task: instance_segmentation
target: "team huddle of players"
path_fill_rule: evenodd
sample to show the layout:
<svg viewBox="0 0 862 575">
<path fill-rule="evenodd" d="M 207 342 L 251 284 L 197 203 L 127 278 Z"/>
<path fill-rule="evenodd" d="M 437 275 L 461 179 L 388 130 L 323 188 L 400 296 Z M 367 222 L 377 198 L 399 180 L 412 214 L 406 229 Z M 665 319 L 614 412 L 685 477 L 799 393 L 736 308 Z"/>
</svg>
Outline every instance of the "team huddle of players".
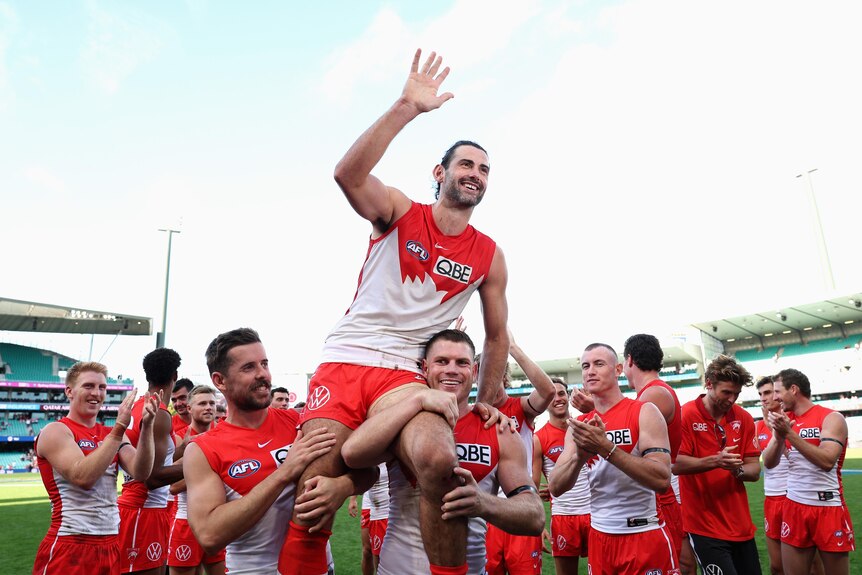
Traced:
<svg viewBox="0 0 862 575">
<path fill-rule="evenodd" d="M 706 573 L 760 573 L 744 482 L 759 480 L 761 447 L 766 468 L 788 476 L 784 500 L 778 480 L 770 482 L 767 535 L 777 541 L 784 574 L 809 573 L 816 555 L 827 573 L 848 573 L 853 538 L 839 474 L 847 442 L 847 427 L 842 415 L 811 403 L 808 379 L 796 370 L 782 370 L 773 380 L 776 409 L 767 414 L 767 430 L 756 434 L 753 418 L 734 402 L 752 376 L 731 357 L 719 356 L 705 369 L 705 394 L 681 407 L 672 389 L 658 378 L 663 353 L 655 337 L 639 333 L 626 341 L 621 358 L 608 344 L 591 344 L 580 355 L 584 388 L 570 390 L 551 379 L 516 346 L 508 330 L 507 267 L 500 246 L 468 224 L 474 209 L 484 197 L 490 173 L 489 154 L 473 141 L 457 141 L 431 170 L 437 189 L 435 204 L 420 204 L 370 174 L 396 136 L 414 119 L 443 105 L 454 95 L 438 90 L 450 71 L 434 53 L 421 64 L 418 50 L 400 98 L 346 151 L 333 176 L 353 209 L 373 226 L 353 303 L 327 338 L 302 411 L 272 408 L 272 380 L 265 348 L 255 330 L 240 327 L 213 338 L 205 353 L 212 386 L 225 397 L 227 417 L 213 426 L 216 405 L 213 388 L 176 386 L 181 357 L 171 349 L 159 348 L 143 358 L 149 389 L 143 398 L 126 397 L 111 428 L 96 423 L 107 390 L 105 367 L 95 363 L 78 363 L 66 376 L 69 416 L 44 428 L 36 443 L 40 471 L 52 501 L 52 524 L 38 551 L 33 573 L 163 573 L 167 563 L 172 573 L 249 574 L 322 575 L 332 571 L 329 543 L 334 515 L 348 498 L 371 490 L 367 543 L 380 574 L 540 573 L 544 513 L 541 496 L 552 498 L 551 545 L 558 573 L 575 573 L 579 556 L 586 556 L 591 575 L 693 573 L 695 559 Z M 481 298 L 484 342 L 479 358 L 471 338 L 456 323 L 474 291 Z M 509 398 L 503 385 L 510 353 L 535 386 L 529 397 Z M 624 372 L 638 399 L 625 398 L 617 383 Z M 548 409 L 550 423 L 533 435 L 534 419 Z M 118 500 L 115 487 L 120 466 L 126 477 Z M 166 407 L 171 394 L 178 414 L 172 419 Z M 569 402 L 582 414 L 570 418 Z M 476 402 L 468 401 L 475 382 Z"/>
</svg>

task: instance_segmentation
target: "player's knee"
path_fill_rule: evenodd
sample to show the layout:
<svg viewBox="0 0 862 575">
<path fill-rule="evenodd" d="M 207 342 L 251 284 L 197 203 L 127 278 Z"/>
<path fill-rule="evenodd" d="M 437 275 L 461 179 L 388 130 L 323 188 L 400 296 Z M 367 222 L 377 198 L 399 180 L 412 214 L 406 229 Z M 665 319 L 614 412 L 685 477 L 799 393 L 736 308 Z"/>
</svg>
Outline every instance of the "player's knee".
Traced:
<svg viewBox="0 0 862 575">
<path fill-rule="evenodd" d="M 450 488 L 450 484 L 455 483 L 454 469 L 458 464 L 457 456 L 453 445 L 448 445 L 444 442 L 434 442 L 428 441 L 414 455 L 414 465 L 417 475 L 417 479 L 424 492 L 435 492 L 437 486 L 441 491 L 440 496 Z"/>
</svg>

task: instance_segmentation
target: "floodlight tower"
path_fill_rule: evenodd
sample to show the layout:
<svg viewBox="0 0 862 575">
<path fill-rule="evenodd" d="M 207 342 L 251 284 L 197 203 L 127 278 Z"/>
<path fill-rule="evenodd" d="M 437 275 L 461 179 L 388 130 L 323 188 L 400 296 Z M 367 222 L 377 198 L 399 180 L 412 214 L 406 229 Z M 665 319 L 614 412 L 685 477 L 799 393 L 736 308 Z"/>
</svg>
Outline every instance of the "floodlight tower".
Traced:
<svg viewBox="0 0 862 575">
<path fill-rule="evenodd" d="M 162 322 L 161 331 L 157 333 L 156 347 L 159 348 L 164 347 L 166 334 L 166 324 L 168 300 L 170 273 L 172 238 L 173 234 L 182 232 L 179 230 L 169 228 L 165 229 L 159 229 L 158 231 L 168 233 L 167 264 L 165 282 Z"/>
<path fill-rule="evenodd" d="M 809 198 L 813 211 L 814 220 L 822 266 L 825 280 L 828 288 L 834 292 L 836 288 L 830 260 L 818 206 L 815 195 L 811 174 L 818 169 L 814 168 L 796 176 L 798 178 L 804 178 L 808 185 Z"/>
</svg>

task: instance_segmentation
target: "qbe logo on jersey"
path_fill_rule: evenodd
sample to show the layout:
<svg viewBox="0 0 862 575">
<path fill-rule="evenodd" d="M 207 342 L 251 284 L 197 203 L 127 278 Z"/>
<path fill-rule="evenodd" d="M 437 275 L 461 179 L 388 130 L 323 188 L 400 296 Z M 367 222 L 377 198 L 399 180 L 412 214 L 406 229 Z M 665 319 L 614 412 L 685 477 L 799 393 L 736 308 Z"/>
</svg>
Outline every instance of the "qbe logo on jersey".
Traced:
<svg viewBox="0 0 862 575">
<path fill-rule="evenodd" d="M 473 463 L 487 466 L 491 466 L 491 447 L 487 445 L 475 444 L 463 444 L 459 443 L 455 445 L 459 462 Z"/>
<path fill-rule="evenodd" d="M 435 273 L 445 276 L 464 284 L 468 284 L 470 280 L 473 268 L 465 264 L 461 264 L 440 255 L 434 267 Z"/>
<path fill-rule="evenodd" d="M 290 444 L 270 451 L 270 453 L 276 463 L 277 466 L 280 466 L 285 460 L 289 451 L 293 444 Z"/>
<path fill-rule="evenodd" d="M 800 438 L 805 439 L 820 439 L 820 428 L 814 428 L 803 428 L 799 429 L 798 434 Z"/>
<path fill-rule="evenodd" d="M 606 435 L 609 440 L 616 445 L 632 445 L 632 434 L 630 429 L 626 428 L 627 429 L 606 430 Z"/>
</svg>

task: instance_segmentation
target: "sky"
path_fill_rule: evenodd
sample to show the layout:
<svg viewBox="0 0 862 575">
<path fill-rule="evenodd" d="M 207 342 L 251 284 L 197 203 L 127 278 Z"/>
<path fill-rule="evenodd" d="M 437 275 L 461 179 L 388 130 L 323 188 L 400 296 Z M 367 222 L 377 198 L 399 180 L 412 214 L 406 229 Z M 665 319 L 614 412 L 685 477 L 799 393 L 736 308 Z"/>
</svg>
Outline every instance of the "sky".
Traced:
<svg viewBox="0 0 862 575">
<path fill-rule="evenodd" d="M 351 302 L 371 226 L 352 211 L 332 178 L 333 167 L 354 140 L 398 98 L 416 49 L 436 50 L 452 70 L 442 87 L 456 96 L 441 108 L 416 119 L 397 137 L 373 173 L 417 201 L 433 202 L 432 169 L 454 140 L 473 139 L 489 150 L 492 168 L 487 193 L 471 222 L 498 242 L 508 260 L 510 325 L 518 343 L 537 360 L 575 356 L 592 340 L 619 345 L 631 333 L 671 334 L 690 324 L 862 291 L 858 225 L 862 198 L 862 83 L 858 82 L 862 6 L 857 2 L 638 0 L 626 1 L 486 0 L 355 2 L 98 1 L 0 2 L 0 297 L 152 317 L 156 332 L 161 327 L 167 253 L 167 227 L 181 230 L 173 236 L 166 342 L 183 356 L 182 374 L 206 382 L 205 347 L 218 333 L 242 326 L 255 327 L 265 343 L 277 385 L 314 370 L 326 335 Z M 144 380 L 139 360 L 155 346 L 155 337 L 51 336 L 5 332 L 2 339 L 105 362 L 112 374 Z M 813 188 L 834 277 L 834 290 L 823 274 L 810 198 Z M 481 311 L 476 297 L 465 311 L 469 331 L 481 345 Z"/>
</svg>

